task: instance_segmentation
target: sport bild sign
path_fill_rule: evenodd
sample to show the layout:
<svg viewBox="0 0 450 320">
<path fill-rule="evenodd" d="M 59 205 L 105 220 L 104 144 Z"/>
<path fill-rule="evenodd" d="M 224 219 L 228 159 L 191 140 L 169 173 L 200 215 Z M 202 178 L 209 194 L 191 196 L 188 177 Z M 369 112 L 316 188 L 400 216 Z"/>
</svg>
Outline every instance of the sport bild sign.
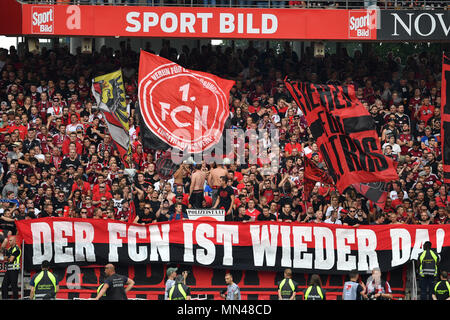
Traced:
<svg viewBox="0 0 450 320">
<path fill-rule="evenodd" d="M 137 225 L 114 221 L 52 218 L 16 221 L 20 237 L 25 241 L 24 256 L 26 269 L 38 269 L 43 260 L 48 260 L 56 267 L 64 267 L 72 264 L 85 265 L 103 265 L 109 262 L 123 266 L 158 262 L 163 263 L 177 263 L 240 270 L 280 271 L 286 268 L 292 268 L 294 272 L 344 273 L 351 270 L 368 271 L 378 266 L 383 272 L 390 270 L 417 258 L 425 241 L 431 241 L 436 250 L 441 256 L 441 267 L 447 271 L 450 266 L 450 225 L 422 226 L 399 225 L 363 226 L 358 228 L 325 224 L 309 224 L 274 222 L 257 222 L 249 223 L 206 221 L 177 221 L 147 225 Z"/>
<path fill-rule="evenodd" d="M 54 13 L 55 9 L 51 6 L 32 6 L 32 20 L 31 24 L 32 26 L 32 34 L 54 34 L 54 20 L 55 22 Z"/>
<path fill-rule="evenodd" d="M 378 33 L 378 40 L 403 40 L 407 41 L 416 40 L 421 40 L 448 41 L 450 36 L 450 10 L 440 10 L 436 9 L 434 10 L 381 10 L 381 14 L 380 21 L 381 27 Z"/>
<path fill-rule="evenodd" d="M 228 102 L 230 89 L 234 85 L 234 81 L 222 79 L 214 75 L 197 71 L 189 70 L 175 63 L 155 55 L 141 51 L 139 71 L 139 102 L 140 112 L 147 128 L 155 135 L 170 146 L 191 153 L 198 153 L 217 144 L 222 136 L 226 120 L 229 116 L 229 109 Z"/>
<path fill-rule="evenodd" d="M 44 16 L 33 18 L 39 14 L 43 14 L 45 10 L 52 9 L 53 20 L 51 29 L 55 35 L 66 36 L 103 36 L 171 38 L 243 39 L 277 39 L 294 40 L 298 39 L 313 40 L 323 39 L 330 40 L 346 40 L 351 39 L 376 40 L 376 30 L 375 26 L 376 14 L 375 10 L 327 10 L 307 9 L 297 10 L 248 8 L 166 7 L 131 6 L 57 5 L 38 5 L 22 4 L 22 35 L 49 33 L 50 25 L 37 28 L 34 27 L 38 20 L 45 21 L 50 17 Z"/>
</svg>

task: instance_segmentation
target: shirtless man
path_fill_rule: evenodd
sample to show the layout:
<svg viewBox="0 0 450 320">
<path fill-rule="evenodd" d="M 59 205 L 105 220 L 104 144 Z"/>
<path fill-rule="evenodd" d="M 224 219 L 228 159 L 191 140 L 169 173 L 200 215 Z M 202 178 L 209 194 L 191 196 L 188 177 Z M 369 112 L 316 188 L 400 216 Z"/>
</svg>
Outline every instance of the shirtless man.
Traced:
<svg viewBox="0 0 450 320">
<path fill-rule="evenodd" d="M 184 191 L 184 185 L 183 181 L 189 174 L 190 173 L 189 166 L 188 164 L 182 163 L 178 169 L 174 174 L 174 187 L 181 185 L 183 188 Z"/>
<path fill-rule="evenodd" d="M 228 172 L 226 168 L 221 164 L 217 164 L 217 167 L 211 170 L 208 178 L 208 182 L 209 186 L 213 189 L 212 192 L 212 203 L 215 204 L 218 194 L 218 190 L 221 185 L 221 177 L 226 176 L 227 176 Z"/>
<path fill-rule="evenodd" d="M 192 174 L 189 194 L 189 202 L 194 209 L 198 209 L 202 208 L 202 203 L 204 199 L 204 184 L 208 173 L 202 170 L 202 164 L 197 164 L 194 169 L 194 173 Z"/>
</svg>

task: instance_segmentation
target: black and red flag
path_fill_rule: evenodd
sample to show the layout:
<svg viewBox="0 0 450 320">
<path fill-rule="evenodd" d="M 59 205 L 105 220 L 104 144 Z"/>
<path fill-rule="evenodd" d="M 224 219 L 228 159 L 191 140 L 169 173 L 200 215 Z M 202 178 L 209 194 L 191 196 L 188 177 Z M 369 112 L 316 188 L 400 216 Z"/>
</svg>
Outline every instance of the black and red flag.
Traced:
<svg viewBox="0 0 450 320">
<path fill-rule="evenodd" d="M 442 107 L 441 118 L 441 143 L 443 164 L 444 180 L 443 182 L 447 184 L 450 183 L 450 103 L 448 99 L 450 95 L 450 59 L 444 53 L 443 58 L 442 72 L 441 91 L 441 103 Z"/>
<path fill-rule="evenodd" d="M 319 168 L 319 166 L 307 157 L 304 157 L 305 163 L 304 179 L 303 200 L 307 201 L 310 199 L 311 193 L 316 183 L 319 182 L 330 185 L 334 183 L 327 171 L 322 168 Z"/>
<path fill-rule="evenodd" d="M 307 83 L 299 83 L 286 80 L 286 86 L 305 116 L 311 132 L 319 147 L 319 151 L 324 159 L 328 172 L 340 193 L 343 193 L 346 188 L 355 184 L 377 182 L 388 182 L 399 179 L 394 161 L 382 153 L 382 149 L 372 116 L 368 112 L 356 97 L 354 86 L 319 85 Z M 370 191 L 370 188 L 360 188 L 360 191 Z M 370 196 L 372 192 L 365 192 L 364 196 Z"/>
<path fill-rule="evenodd" d="M 167 149 L 172 148 L 190 153 L 199 153 L 217 144 L 222 137 L 226 122 L 229 117 L 229 93 L 235 81 L 223 79 L 212 74 L 187 69 L 171 61 L 141 50 L 140 58 L 138 96 L 139 94 L 139 107 L 141 131 L 144 146 L 153 149 Z"/>
</svg>

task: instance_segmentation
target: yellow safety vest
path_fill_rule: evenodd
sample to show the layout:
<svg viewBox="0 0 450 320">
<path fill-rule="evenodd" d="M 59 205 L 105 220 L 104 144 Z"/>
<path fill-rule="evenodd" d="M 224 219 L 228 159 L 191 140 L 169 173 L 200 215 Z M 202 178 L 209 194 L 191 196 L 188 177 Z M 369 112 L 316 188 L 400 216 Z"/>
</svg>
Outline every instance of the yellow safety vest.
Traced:
<svg viewBox="0 0 450 320">
<path fill-rule="evenodd" d="M 306 291 L 304 296 L 304 300 L 307 300 L 309 295 L 311 291 L 314 286 L 310 286 Z M 318 286 L 316 286 L 316 289 L 318 293 L 322 300 L 324 299 L 323 294 L 321 288 Z"/>
<path fill-rule="evenodd" d="M 443 294 L 445 293 L 445 290 L 439 290 L 439 292 L 437 291 L 437 287 L 439 286 L 442 281 L 443 283 L 442 279 L 441 281 L 437 282 L 434 288 L 434 293 Z M 450 286 L 449 282 L 444 280 L 445 284 L 446 284 L 447 290 L 449 293 L 450 296 Z"/>
<path fill-rule="evenodd" d="M 185 300 L 187 295 L 186 294 L 181 283 L 177 284 L 179 285 L 173 285 L 171 289 L 169 291 L 169 300 L 182 300 L 184 299 Z M 178 289 L 182 295 L 183 297 L 183 299 L 181 298 L 178 298 L 172 299 L 172 296 L 176 286 L 178 287 Z"/>
<path fill-rule="evenodd" d="M 8 263 L 7 270 L 20 270 L 20 266 L 21 250 L 18 246 L 16 246 L 12 249 L 11 253 L 15 253 L 18 249 L 19 253 L 19 254 L 12 263 Z"/>
<path fill-rule="evenodd" d="M 97 289 L 97 295 L 99 293 L 104 285 L 104 283 L 102 283 Z M 106 292 L 105 292 L 102 297 L 105 297 L 106 296 Z"/>
<path fill-rule="evenodd" d="M 281 291 L 284 286 L 286 282 L 287 280 L 292 292 L 295 292 L 295 286 L 292 279 L 286 279 L 286 278 L 282 280 L 279 286 L 279 290 Z M 280 293 L 283 294 L 283 293 L 284 292 Z"/>
<path fill-rule="evenodd" d="M 432 251 L 434 250 L 427 250 L 422 252 L 419 258 L 419 264 L 420 262 L 419 271 L 419 275 L 423 277 L 425 275 L 424 272 L 427 272 L 428 274 L 433 273 L 434 276 L 436 276 L 438 271 L 437 264 L 438 259 L 437 255 Z M 423 264 L 425 256 L 427 253 L 428 251 L 434 261 L 434 269 L 423 269 Z"/>
<path fill-rule="evenodd" d="M 51 284 L 52 285 L 49 284 L 39 285 L 39 283 L 42 279 L 44 277 L 45 271 L 41 271 L 36 277 L 34 281 L 34 283 L 35 293 L 33 299 L 40 298 L 46 295 L 51 288 L 56 293 L 57 286 L 56 283 L 56 279 L 54 275 L 51 272 L 47 271 L 47 275 L 50 280 Z M 40 292 L 41 290 L 45 292 L 41 294 Z M 53 286 L 53 289 L 50 287 Z"/>
</svg>

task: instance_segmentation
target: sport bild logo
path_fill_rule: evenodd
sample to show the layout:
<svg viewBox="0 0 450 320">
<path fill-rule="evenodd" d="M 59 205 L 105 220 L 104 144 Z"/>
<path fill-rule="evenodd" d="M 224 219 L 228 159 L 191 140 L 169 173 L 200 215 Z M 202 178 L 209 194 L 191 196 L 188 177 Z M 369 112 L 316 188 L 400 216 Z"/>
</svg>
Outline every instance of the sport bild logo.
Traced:
<svg viewBox="0 0 450 320">
<path fill-rule="evenodd" d="M 349 17 L 348 21 L 349 25 L 349 32 L 348 36 L 352 39 L 371 39 L 373 29 L 376 29 L 376 10 L 360 10 L 362 11 L 354 10 L 349 10 Z"/>
<path fill-rule="evenodd" d="M 32 9 L 31 23 L 32 25 L 32 34 L 54 34 L 54 22 L 55 18 L 54 14 L 55 12 L 53 7 L 45 6 L 33 6 Z"/>
</svg>

